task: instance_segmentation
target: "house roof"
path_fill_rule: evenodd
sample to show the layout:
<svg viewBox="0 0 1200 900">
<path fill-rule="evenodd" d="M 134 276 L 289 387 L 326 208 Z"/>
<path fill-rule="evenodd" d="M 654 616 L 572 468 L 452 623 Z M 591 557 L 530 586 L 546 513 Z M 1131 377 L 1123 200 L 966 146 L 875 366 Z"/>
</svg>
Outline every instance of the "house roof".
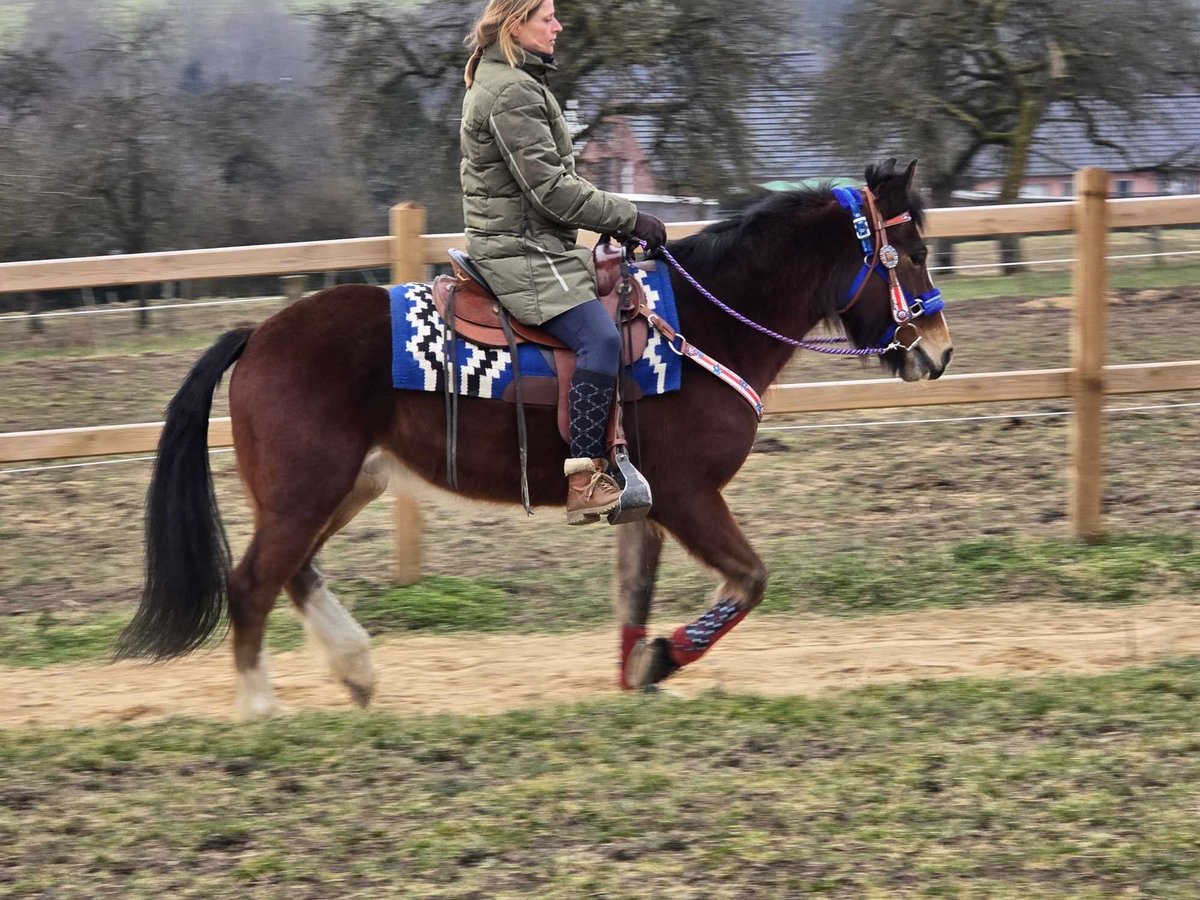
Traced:
<svg viewBox="0 0 1200 900">
<path fill-rule="evenodd" d="M 812 85 L 824 69 L 824 64 L 819 54 L 811 51 L 793 51 L 772 56 L 768 78 L 748 92 L 740 116 L 748 133 L 748 142 L 753 154 L 747 162 L 751 183 L 762 184 L 773 181 L 802 181 L 806 179 L 840 177 L 861 178 L 862 161 L 847 159 L 833 147 L 805 137 L 813 99 Z M 669 135 L 661 136 L 657 133 L 658 123 L 654 116 L 629 117 L 630 125 L 643 147 L 652 148 L 657 137 L 668 153 L 672 142 Z"/>
<path fill-rule="evenodd" d="M 1135 118 L 1110 104 L 1096 102 L 1089 105 L 1097 136 L 1106 143 L 1095 142 L 1074 108 L 1065 103 L 1053 104 L 1035 134 L 1026 173 L 1027 177 L 1066 176 L 1085 166 L 1097 166 L 1113 172 L 1200 170 L 1200 93 L 1175 96 L 1149 96 L 1141 100 Z M 997 148 L 989 148 L 977 160 L 969 174 L 978 178 L 1000 177 L 1003 173 L 1003 156 Z"/>
<path fill-rule="evenodd" d="M 771 81 L 753 91 L 747 96 L 742 115 L 754 153 L 750 162 L 751 177 L 756 184 L 776 180 L 799 182 L 807 179 L 837 177 L 861 178 L 862 160 L 850 160 L 833 146 L 812 140 L 808 124 L 814 100 L 812 86 L 826 66 L 818 54 L 808 51 L 797 51 L 781 55 L 777 65 L 773 59 Z"/>
</svg>

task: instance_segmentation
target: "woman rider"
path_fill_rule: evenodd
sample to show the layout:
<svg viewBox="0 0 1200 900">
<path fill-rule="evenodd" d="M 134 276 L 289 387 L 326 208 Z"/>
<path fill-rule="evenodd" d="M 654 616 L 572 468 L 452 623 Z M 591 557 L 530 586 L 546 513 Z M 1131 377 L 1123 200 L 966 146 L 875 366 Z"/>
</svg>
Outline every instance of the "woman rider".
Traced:
<svg viewBox="0 0 1200 900">
<path fill-rule="evenodd" d="M 468 253 L 505 308 L 518 320 L 548 331 L 577 353 L 577 365 L 569 393 L 570 452 L 563 469 L 568 479 L 567 523 L 591 523 L 618 506 L 620 489 L 605 469 L 606 432 L 621 355 L 620 331 L 598 299 L 592 251 L 575 245 L 578 228 L 641 239 L 653 250 L 666 243 L 666 228 L 659 219 L 638 211 L 630 201 L 598 189 L 576 174 L 570 134 L 563 113 L 547 85 L 547 74 L 555 71 L 555 44 L 562 27 L 555 15 L 554 0 L 489 0 L 466 43 L 471 52 L 465 75 L 467 89 L 461 123 L 461 174 Z"/>
</svg>

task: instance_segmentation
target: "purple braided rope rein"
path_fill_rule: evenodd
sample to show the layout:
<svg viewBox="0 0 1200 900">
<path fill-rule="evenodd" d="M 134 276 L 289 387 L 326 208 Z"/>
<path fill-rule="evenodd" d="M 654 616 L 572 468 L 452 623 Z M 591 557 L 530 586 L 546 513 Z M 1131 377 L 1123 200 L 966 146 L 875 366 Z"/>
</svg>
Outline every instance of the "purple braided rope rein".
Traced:
<svg viewBox="0 0 1200 900">
<path fill-rule="evenodd" d="M 887 348 L 833 348 L 825 345 L 848 342 L 845 338 L 816 338 L 809 340 L 798 340 L 784 336 L 752 320 L 727 305 L 701 285 L 674 257 L 664 245 L 659 251 L 679 274 L 683 277 L 705 298 L 724 312 L 745 325 L 783 343 L 797 348 L 829 355 L 859 357 L 880 356 L 887 352 Z"/>
</svg>

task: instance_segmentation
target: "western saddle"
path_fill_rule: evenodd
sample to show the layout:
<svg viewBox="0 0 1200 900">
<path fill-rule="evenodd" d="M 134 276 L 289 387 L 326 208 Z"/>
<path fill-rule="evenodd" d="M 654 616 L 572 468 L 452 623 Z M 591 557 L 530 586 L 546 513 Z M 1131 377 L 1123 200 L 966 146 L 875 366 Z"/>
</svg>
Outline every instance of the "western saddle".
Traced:
<svg viewBox="0 0 1200 900">
<path fill-rule="evenodd" d="M 517 402 L 518 381 L 523 402 L 532 405 L 557 407 L 559 431 L 568 443 L 567 398 L 576 360 L 574 352 L 546 331 L 520 322 L 507 315 L 482 275 L 464 252 L 452 248 L 449 253 L 454 274 L 438 276 L 433 285 L 434 301 L 449 330 L 466 340 L 483 346 L 515 349 L 515 345 L 530 343 L 550 352 L 556 376 L 516 376 L 503 395 L 508 402 Z M 601 242 L 594 252 L 600 300 L 622 330 L 627 365 L 639 360 L 645 352 L 649 335 L 648 322 L 636 313 L 645 303 L 644 289 L 635 278 L 625 278 L 622 269 L 624 256 L 621 248 Z M 625 400 L 640 399 L 640 390 L 630 377 L 624 377 L 620 390 Z M 504 319 L 508 320 L 514 339 L 511 347 L 505 332 Z M 614 435 L 610 427 L 610 447 Z"/>
<path fill-rule="evenodd" d="M 456 357 L 453 347 L 456 336 L 481 346 L 509 348 L 515 375 L 502 398 L 517 405 L 522 475 L 522 497 L 527 511 L 531 512 L 526 475 L 527 447 L 524 404 L 556 407 L 559 432 L 569 444 L 568 394 L 576 363 L 575 353 L 547 331 L 519 322 L 508 315 L 468 255 L 453 248 L 449 254 L 454 275 L 438 275 L 433 284 L 434 302 L 447 327 L 444 354 L 448 433 L 447 454 L 448 476 L 451 487 L 456 487 L 457 413 L 458 375 L 452 371 Z M 625 360 L 609 423 L 608 444 L 614 465 L 613 474 L 622 488 L 622 506 L 608 517 L 611 525 L 644 518 L 651 504 L 650 487 L 629 460 L 621 421 L 623 401 L 639 399 L 641 392 L 626 367 L 642 358 L 649 340 L 649 324 L 639 312 L 645 305 L 645 292 L 637 279 L 627 274 L 624 249 L 602 240 L 594 250 L 599 298 L 622 332 Z M 526 343 L 536 346 L 552 359 L 555 376 L 523 376 L 519 369 L 518 346 Z"/>
</svg>

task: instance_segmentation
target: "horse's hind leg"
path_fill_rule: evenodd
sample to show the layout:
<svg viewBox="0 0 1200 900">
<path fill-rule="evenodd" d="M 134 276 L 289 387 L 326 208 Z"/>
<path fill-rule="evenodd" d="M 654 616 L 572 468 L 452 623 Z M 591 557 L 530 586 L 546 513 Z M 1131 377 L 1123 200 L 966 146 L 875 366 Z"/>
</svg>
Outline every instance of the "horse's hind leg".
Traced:
<svg viewBox="0 0 1200 900">
<path fill-rule="evenodd" d="M 645 641 L 650 608 L 658 571 L 659 559 L 663 541 L 663 532 L 657 524 L 644 520 L 617 526 L 617 574 L 614 610 L 620 630 L 619 686 L 627 689 L 631 687 L 626 677 L 626 667 L 636 647 Z"/>
<path fill-rule="evenodd" d="M 269 716 L 279 711 L 266 667 L 263 640 L 266 620 L 283 585 L 309 557 L 324 522 L 324 517 L 285 516 L 273 513 L 263 513 L 259 517 L 254 536 L 245 555 L 231 574 L 228 583 L 228 595 L 234 654 L 238 677 L 236 708 L 240 717 L 245 719 Z"/>
<path fill-rule="evenodd" d="M 372 659 L 369 636 L 329 589 L 323 574 L 311 559 L 284 585 L 300 616 L 312 643 L 335 677 L 348 689 L 354 702 L 361 707 L 367 706 L 375 692 L 377 676 Z"/>
<path fill-rule="evenodd" d="M 285 586 L 315 647 L 324 659 L 335 677 L 345 685 L 355 703 L 365 707 L 374 694 L 377 676 L 371 656 L 369 636 L 329 590 L 324 577 L 314 563 L 315 556 L 327 540 L 347 525 L 363 508 L 386 490 L 388 477 L 385 461 L 380 454 L 369 455 L 354 485 L 323 530 L 309 558 Z"/>
<path fill-rule="evenodd" d="M 669 638 L 638 642 L 630 656 L 625 673 L 630 688 L 643 688 L 662 680 L 683 666 L 699 659 L 722 637 L 734 628 L 763 599 L 768 571 L 741 531 L 720 494 L 685 494 L 672 502 L 670 498 L 660 507 L 656 504 L 655 517 L 698 560 L 716 570 L 722 577 L 715 605 L 694 621 L 676 629 Z"/>
</svg>

